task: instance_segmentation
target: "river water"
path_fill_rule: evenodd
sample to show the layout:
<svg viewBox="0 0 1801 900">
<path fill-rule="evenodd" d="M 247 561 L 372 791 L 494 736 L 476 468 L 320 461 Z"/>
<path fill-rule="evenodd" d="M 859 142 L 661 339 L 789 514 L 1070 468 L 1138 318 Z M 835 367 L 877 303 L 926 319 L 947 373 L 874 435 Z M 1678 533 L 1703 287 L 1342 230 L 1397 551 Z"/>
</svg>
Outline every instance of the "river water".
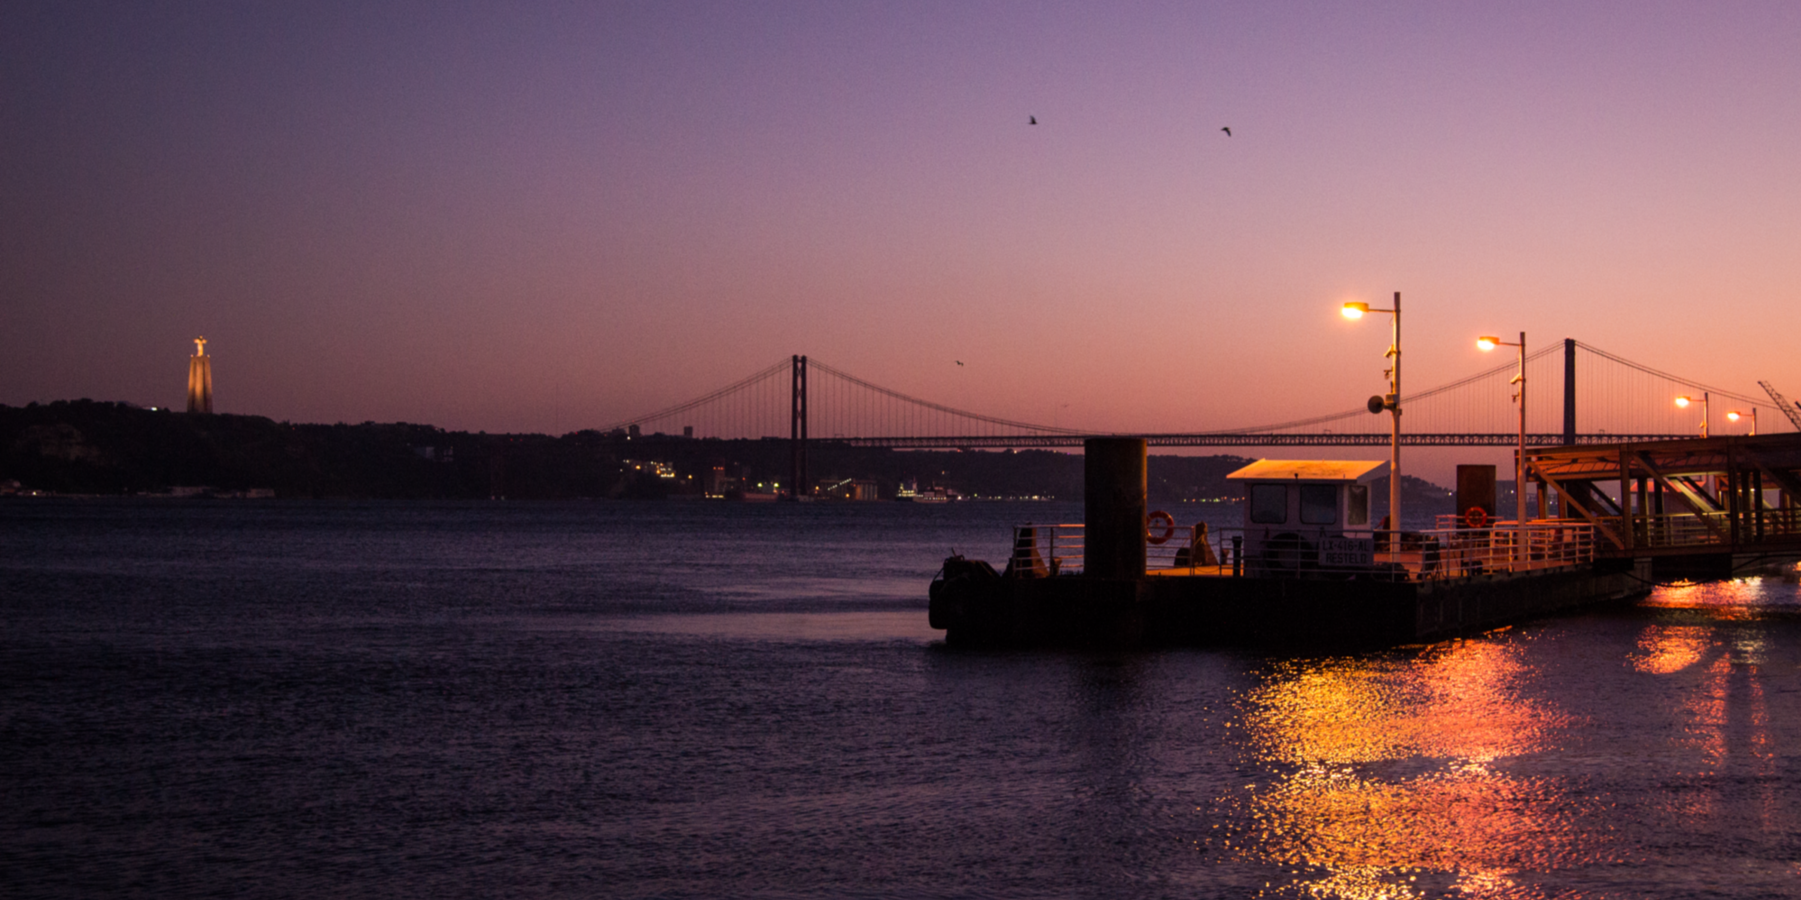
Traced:
<svg viewBox="0 0 1801 900">
<path fill-rule="evenodd" d="M 1134 653 L 953 651 L 925 624 L 925 583 L 950 549 L 998 560 L 1014 522 L 1080 521 L 1080 508 L 1061 504 L 371 504 L 279 502 L 20 500 L 0 503 L 0 894 L 11 897 L 1016 897 L 1565 898 L 1801 897 L 1801 592 L 1790 576 L 1659 588 L 1642 602 L 1532 623 L 1462 641 L 1349 656 L 1293 657 L 1217 648 Z"/>
</svg>

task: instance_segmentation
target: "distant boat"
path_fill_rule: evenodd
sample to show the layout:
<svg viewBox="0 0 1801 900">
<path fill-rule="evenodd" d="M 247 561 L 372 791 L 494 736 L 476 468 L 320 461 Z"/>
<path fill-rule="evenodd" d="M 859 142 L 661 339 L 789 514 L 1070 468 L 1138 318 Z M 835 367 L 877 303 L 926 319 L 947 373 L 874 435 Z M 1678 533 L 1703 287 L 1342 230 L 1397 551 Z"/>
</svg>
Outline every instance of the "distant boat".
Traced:
<svg viewBox="0 0 1801 900">
<path fill-rule="evenodd" d="M 928 503 L 949 503 L 953 496 L 943 487 L 933 487 L 923 491 L 918 491 L 916 481 L 909 480 L 901 483 L 897 491 L 895 499 L 901 502 Z"/>
<path fill-rule="evenodd" d="M 779 499 L 780 495 L 772 492 L 765 492 L 747 491 L 739 489 L 725 491 L 724 498 L 729 501 L 752 502 L 773 502 Z"/>
</svg>

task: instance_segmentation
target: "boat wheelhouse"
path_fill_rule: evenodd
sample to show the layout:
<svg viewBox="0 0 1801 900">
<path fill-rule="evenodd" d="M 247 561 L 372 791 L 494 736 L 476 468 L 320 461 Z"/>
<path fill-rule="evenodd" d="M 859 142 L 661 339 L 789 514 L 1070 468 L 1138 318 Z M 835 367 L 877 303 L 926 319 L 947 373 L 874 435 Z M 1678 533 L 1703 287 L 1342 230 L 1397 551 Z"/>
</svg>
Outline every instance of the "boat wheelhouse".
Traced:
<svg viewBox="0 0 1801 900">
<path fill-rule="evenodd" d="M 1339 568 L 1374 565 L 1374 540 L 1370 519 L 1371 484 L 1387 475 L 1387 462 L 1307 460 L 1259 460 L 1229 474 L 1226 480 L 1243 485 L 1242 552 L 1255 562 L 1258 573 L 1273 575 L 1298 572 L 1307 567 Z"/>
</svg>

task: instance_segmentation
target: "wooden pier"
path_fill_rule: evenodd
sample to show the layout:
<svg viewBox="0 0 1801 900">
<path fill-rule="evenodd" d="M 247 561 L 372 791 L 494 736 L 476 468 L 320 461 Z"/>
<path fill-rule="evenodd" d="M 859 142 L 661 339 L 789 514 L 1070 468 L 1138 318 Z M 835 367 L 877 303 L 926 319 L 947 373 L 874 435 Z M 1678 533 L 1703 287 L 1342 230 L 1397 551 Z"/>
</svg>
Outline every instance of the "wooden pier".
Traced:
<svg viewBox="0 0 1801 900">
<path fill-rule="evenodd" d="M 1587 522 L 1596 530 L 1599 557 L 1649 559 L 1658 577 L 1728 577 L 1765 565 L 1793 563 L 1801 554 L 1801 433 L 1763 436 L 1735 436 L 1606 445 L 1543 447 L 1526 449 L 1527 475 L 1539 485 L 1538 517 L 1551 516 L 1550 499 L 1555 497 L 1557 517 Z"/>
<path fill-rule="evenodd" d="M 1095 438 L 1088 447 L 1086 524 L 1016 528 L 1014 555 L 1002 573 L 986 563 L 952 557 L 931 587 L 930 623 L 957 644 L 1146 646 L 1212 644 L 1299 645 L 1345 649 L 1433 641 L 1645 593 L 1660 579 L 1733 577 L 1777 566 L 1792 567 L 1801 554 L 1801 434 L 1527 448 L 1527 476 L 1539 485 L 1537 517 L 1527 522 L 1404 533 L 1363 530 L 1362 537 L 1318 535 L 1319 547 L 1287 517 L 1268 529 L 1286 533 L 1253 537 L 1248 526 L 1236 553 L 1197 544 L 1186 548 L 1185 564 L 1147 567 L 1144 441 Z M 1367 541 L 1362 562 L 1333 568 L 1321 547 Z M 1295 473 L 1296 496 L 1306 496 L 1301 473 Z M 1354 513 L 1334 521 L 1356 525 Z M 1158 544 L 1174 529 L 1159 529 Z"/>
</svg>

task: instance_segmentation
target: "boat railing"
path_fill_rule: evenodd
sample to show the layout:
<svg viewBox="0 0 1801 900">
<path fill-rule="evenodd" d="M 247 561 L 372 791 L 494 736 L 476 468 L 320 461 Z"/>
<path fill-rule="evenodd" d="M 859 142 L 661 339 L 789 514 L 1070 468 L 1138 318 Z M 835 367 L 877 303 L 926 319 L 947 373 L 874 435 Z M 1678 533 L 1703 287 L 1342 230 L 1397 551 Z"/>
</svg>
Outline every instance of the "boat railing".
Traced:
<svg viewBox="0 0 1801 900">
<path fill-rule="evenodd" d="M 1085 528 L 1082 522 L 1044 525 L 1028 524 L 1016 526 L 1006 572 L 1016 577 L 1039 577 L 1074 574 L 1084 571 L 1084 544 Z M 1147 532 L 1147 571 L 1180 569 L 1197 571 L 1220 565 L 1218 552 L 1209 539 L 1209 527 L 1205 522 Z"/>
<path fill-rule="evenodd" d="M 1202 575 L 1263 578 L 1319 578 L 1436 581 L 1490 574 L 1547 570 L 1590 563 L 1596 558 L 1597 544 L 1593 525 L 1546 518 L 1520 524 L 1504 519 L 1479 527 L 1447 527 L 1405 532 L 1333 532 L 1322 529 L 1255 529 L 1248 537 L 1244 528 L 1211 528 L 1204 522 L 1147 533 L 1146 575 Z M 1084 570 L 1084 525 L 1077 523 L 1015 526 L 1012 550 L 1004 575 L 1026 578 L 1077 574 Z"/>
<path fill-rule="evenodd" d="M 1014 577 L 1047 577 L 1081 572 L 1083 568 L 1084 527 L 1081 523 L 1037 525 L 1029 524 L 1015 526 L 1012 549 L 1003 575 Z"/>
</svg>

